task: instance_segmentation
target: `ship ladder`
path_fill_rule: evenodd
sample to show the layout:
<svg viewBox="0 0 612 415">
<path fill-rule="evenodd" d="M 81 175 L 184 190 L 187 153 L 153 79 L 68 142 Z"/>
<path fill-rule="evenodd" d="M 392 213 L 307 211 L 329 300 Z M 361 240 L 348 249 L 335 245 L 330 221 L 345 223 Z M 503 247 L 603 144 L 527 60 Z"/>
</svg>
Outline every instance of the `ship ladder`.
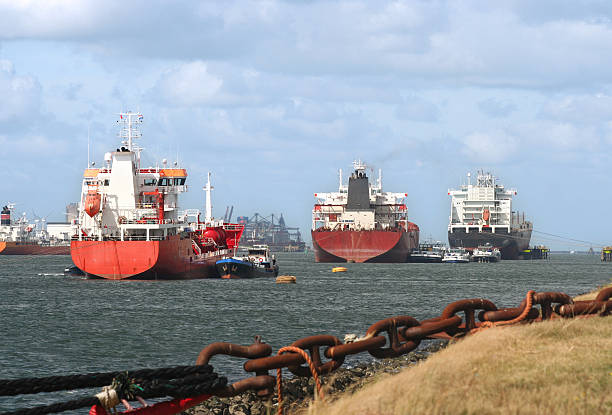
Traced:
<svg viewBox="0 0 612 415">
<path fill-rule="evenodd" d="M 202 251 L 200 247 L 195 240 L 192 240 L 192 248 L 195 254 L 198 256 L 202 255 Z"/>
</svg>

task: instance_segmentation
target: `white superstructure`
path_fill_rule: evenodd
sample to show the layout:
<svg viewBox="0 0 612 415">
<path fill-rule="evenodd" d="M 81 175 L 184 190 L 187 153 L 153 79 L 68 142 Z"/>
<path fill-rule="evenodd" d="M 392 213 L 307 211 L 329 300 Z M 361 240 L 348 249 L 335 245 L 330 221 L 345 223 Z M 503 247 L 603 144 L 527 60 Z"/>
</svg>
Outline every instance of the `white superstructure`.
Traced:
<svg viewBox="0 0 612 415">
<path fill-rule="evenodd" d="M 509 234 L 512 230 L 522 227 L 526 222 L 520 215 L 512 210 L 512 197 L 518 193 L 515 189 L 507 189 L 502 185 L 496 184 L 497 180 L 490 172 L 478 171 L 476 182 L 471 184 L 471 175 L 468 173 L 468 182 L 457 189 L 447 191 L 452 199 L 449 226 L 449 233 L 458 228 L 462 228 L 467 232 L 479 230 L 481 233 L 483 228 L 489 228 L 493 234 L 502 227 Z"/>
<path fill-rule="evenodd" d="M 360 160 L 353 162 L 354 171 L 349 178 L 348 184 L 343 184 L 342 170 L 339 170 L 339 188 L 337 192 L 323 193 L 315 193 L 316 202 L 312 214 L 312 230 L 320 229 L 339 230 L 386 230 L 401 227 L 406 230 L 408 226 L 407 210 L 405 200 L 407 193 L 400 193 L 382 192 L 382 174 L 380 169 L 376 183 L 370 183 L 366 174 L 367 165 Z M 349 198 L 349 187 L 351 187 L 351 195 Z"/>
<path fill-rule="evenodd" d="M 186 180 L 187 172 L 175 164 L 168 168 L 165 158 L 162 162 L 162 166 L 148 167 L 141 166 L 141 153 L 143 149 L 135 143 L 135 139 L 142 137 L 138 127 L 144 121 L 141 113 L 127 112 L 119 113 L 121 127 L 119 135 L 122 139 L 122 146 L 115 151 L 106 153 L 104 158 L 105 166 L 101 168 L 95 168 L 95 163 L 91 163 L 84 173 L 79 211 L 79 230 L 78 239 L 113 240 L 159 240 L 179 232 L 184 223 L 184 217 L 179 216 L 178 196 L 187 190 Z"/>
</svg>

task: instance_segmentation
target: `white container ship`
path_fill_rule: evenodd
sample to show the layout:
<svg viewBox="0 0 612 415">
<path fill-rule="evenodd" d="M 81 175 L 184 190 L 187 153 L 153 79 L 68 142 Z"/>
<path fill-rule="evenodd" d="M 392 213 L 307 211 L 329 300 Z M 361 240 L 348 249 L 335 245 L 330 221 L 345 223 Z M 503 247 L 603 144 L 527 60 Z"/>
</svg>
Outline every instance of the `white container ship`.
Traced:
<svg viewBox="0 0 612 415">
<path fill-rule="evenodd" d="M 502 185 L 496 184 L 497 179 L 490 172 L 478 171 L 475 184 L 471 184 L 471 176 L 468 172 L 468 183 L 457 189 L 449 190 L 448 193 L 451 197 L 451 211 L 448 232 L 450 248 L 461 247 L 471 250 L 487 244 L 500 250 L 502 259 L 517 259 L 520 252 L 528 248 L 533 228 L 532 223 L 526 220 L 524 213 L 515 212 L 512 208 L 512 199 L 518 192 L 514 189 L 507 189 Z"/>
</svg>

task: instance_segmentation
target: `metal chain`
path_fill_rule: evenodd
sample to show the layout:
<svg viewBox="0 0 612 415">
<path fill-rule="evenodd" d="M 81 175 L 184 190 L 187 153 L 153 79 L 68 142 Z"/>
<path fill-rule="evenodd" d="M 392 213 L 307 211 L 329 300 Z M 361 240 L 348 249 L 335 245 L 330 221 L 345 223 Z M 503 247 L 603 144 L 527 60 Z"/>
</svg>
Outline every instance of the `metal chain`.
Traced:
<svg viewBox="0 0 612 415">
<path fill-rule="evenodd" d="M 198 364 L 207 364 L 212 355 L 221 354 L 249 359 L 243 365 L 246 372 L 255 373 L 254 377 L 244 379 L 227 387 L 216 395 L 223 396 L 234 396 L 248 389 L 257 391 L 259 396 L 269 396 L 273 393 L 274 377 L 267 374 L 269 370 L 287 368 L 293 373 L 299 376 L 306 376 L 328 374 L 338 369 L 342 364 L 346 356 L 366 352 L 377 358 L 395 357 L 408 353 L 417 348 L 422 340 L 458 338 L 491 327 L 549 320 L 556 318 L 570 318 L 579 316 L 598 315 L 604 316 L 612 313 L 612 286 L 600 291 L 596 298 L 590 301 L 574 301 L 567 294 L 559 292 L 539 292 L 529 291 L 518 307 L 500 309 L 492 302 L 486 299 L 466 299 L 453 302 L 446 306 L 439 317 L 419 321 L 410 316 L 395 316 L 376 322 L 369 327 L 364 337 L 354 342 L 344 343 L 334 336 L 326 335 L 318 335 L 306 337 L 293 342 L 291 346 L 300 348 L 309 353 L 314 371 L 302 365 L 307 361 L 302 355 L 295 353 L 272 356 L 272 349 L 257 336 L 253 345 L 244 346 L 227 343 L 213 343 L 202 350 L 198 359 Z M 331 360 L 325 363 L 321 362 L 321 348 L 325 348 L 322 355 Z M 463 319 L 459 314 L 463 312 Z M 479 310 L 477 322 L 476 315 Z"/>
</svg>

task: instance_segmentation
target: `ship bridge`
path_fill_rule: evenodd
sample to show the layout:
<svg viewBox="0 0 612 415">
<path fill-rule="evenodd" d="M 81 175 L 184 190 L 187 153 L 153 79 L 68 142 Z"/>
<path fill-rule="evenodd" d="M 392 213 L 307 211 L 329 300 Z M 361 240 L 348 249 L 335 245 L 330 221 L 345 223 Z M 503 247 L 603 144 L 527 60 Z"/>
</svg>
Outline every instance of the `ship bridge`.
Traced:
<svg viewBox="0 0 612 415">
<path fill-rule="evenodd" d="M 457 229 L 464 229 L 466 233 L 473 231 L 483 232 L 483 230 L 495 233 L 501 230 L 507 233 L 520 226 L 524 221 L 519 214 L 512 211 L 512 199 L 518 192 L 514 189 L 506 189 L 503 185 L 497 184 L 497 178 L 488 172 L 479 171 L 473 185 L 471 181 L 471 173 L 467 174 L 467 183 L 462 185 L 457 189 L 452 189 L 447 192 L 451 198 L 451 208 L 449 220 L 449 232 L 453 232 Z"/>
<path fill-rule="evenodd" d="M 120 123 L 125 126 L 121 129 L 122 146 L 104 156 L 105 167 L 95 169 L 95 162 L 91 162 L 84 171 L 79 214 L 80 231 L 78 238 L 102 240 L 160 240 L 176 233 L 182 224 L 178 212 L 178 196 L 187 190 L 187 171 L 176 164 L 170 168 L 166 160 L 162 160 L 162 166 L 142 168 L 140 156 L 142 149 L 133 141 L 141 136 L 136 126 L 142 122 L 142 114 L 128 112 L 120 114 Z"/>
</svg>

